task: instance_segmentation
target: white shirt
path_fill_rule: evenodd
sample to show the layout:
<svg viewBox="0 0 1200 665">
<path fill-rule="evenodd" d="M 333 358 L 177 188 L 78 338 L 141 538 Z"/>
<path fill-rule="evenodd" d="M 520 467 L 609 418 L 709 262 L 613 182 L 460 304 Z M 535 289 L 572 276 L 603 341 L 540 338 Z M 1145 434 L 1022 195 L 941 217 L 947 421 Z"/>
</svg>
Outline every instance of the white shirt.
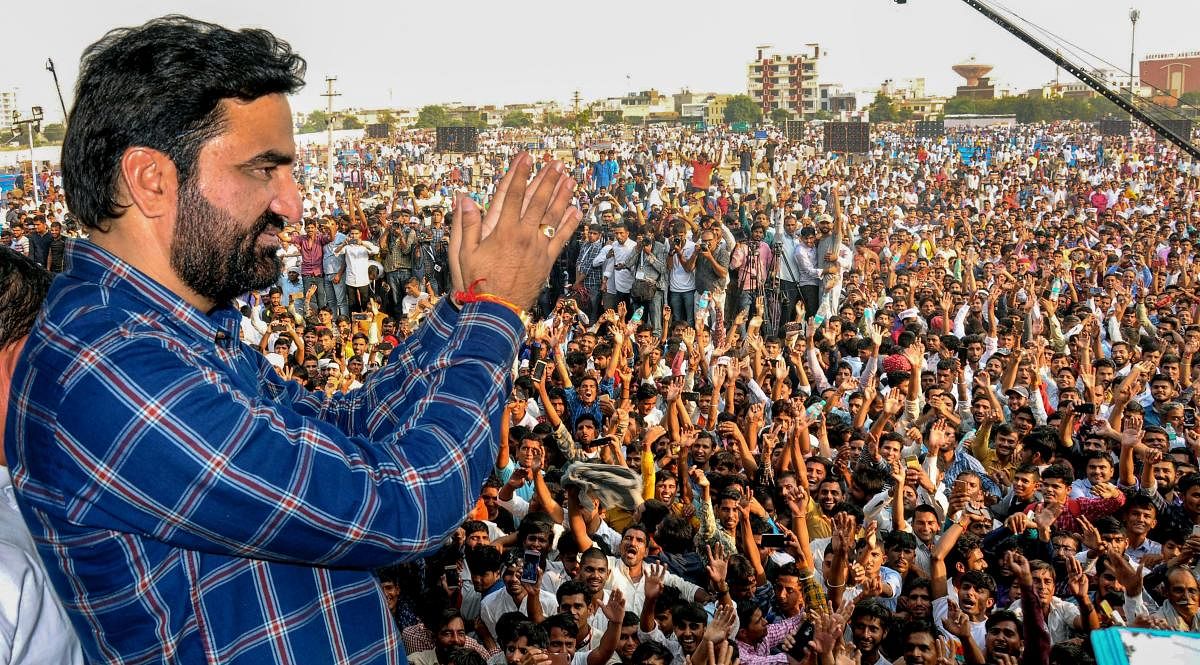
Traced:
<svg viewBox="0 0 1200 665">
<path fill-rule="evenodd" d="M 358 244 L 350 244 L 350 240 L 336 252 L 344 255 L 346 260 L 345 275 L 346 286 L 359 287 L 367 286 L 370 282 L 368 271 L 370 260 L 370 254 L 375 254 L 379 252 L 379 248 L 369 241 L 360 240 Z"/>
<path fill-rule="evenodd" d="M 605 590 L 620 589 L 626 601 L 626 610 L 640 615 L 645 599 L 645 573 L 636 583 L 630 578 L 628 568 L 621 559 L 609 555 L 608 560 L 610 573 L 605 585 Z M 668 571 L 665 578 L 665 585 L 673 587 L 679 590 L 682 598 L 689 601 L 695 600 L 695 595 L 701 588 Z"/>
<path fill-rule="evenodd" d="M 1051 598 L 1050 613 L 1045 619 L 1051 642 L 1055 643 L 1069 639 L 1071 630 L 1075 621 L 1080 615 L 1079 606 L 1055 596 Z M 1021 601 L 1013 601 L 1009 609 L 1015 613 L 1018 617 L 1022 617 Z"/>
<path fill-rule="evenodd" d="M 503 614 L 515 611 L 519 611 L 528 616 L 527 608 L 530 597 L 527 593 L 519 608 L 506 589 L 501 588 L 482 599 L 480 610 L 480 616 L 489 633 L 496 638 L 496 623 Z M 550 616 L 557 613 L 558 605 L 556 596 L 540 588 L 540 602 L 544 616 Z"/>
<path fill-rule="evenodd" d="M 695 273 L 684 268 L 682 264 L 692 258 L 696 250 L 696 244 L 690 240 L 685 242 L 680 252 L 674 256 L 670 257 L 671 264 L 670 279 L 670 290 L 676 292 L 695 291 Z"/>
<path fill-rule="evenodd" d="M 82 665 L 83 659 L 80 644 L 63 608 L 50 583 L 32 540 L 18 509 L 8 469 L 0 465 L 0 579 L 0 663 L 36 663 Z"/>
<path fill-rule="evenodd" d="M 600 251 L 594 261 L 593 265 L 603 265 L 603 275 L 608 279 L 607 288 L 608 293 L 627 293 L 631 291 L 634 279 L 634 271 L 637 262 L 635 254 L 638 250 L 638 244 L 631 238 L 627 238 L 623 246 L 615 241 Z M 613 252 L 613 256 L 608 258 L 610 248 Z M 623 268 L 618 269 L 616 264 L 622 264 Z"/>
</svg>

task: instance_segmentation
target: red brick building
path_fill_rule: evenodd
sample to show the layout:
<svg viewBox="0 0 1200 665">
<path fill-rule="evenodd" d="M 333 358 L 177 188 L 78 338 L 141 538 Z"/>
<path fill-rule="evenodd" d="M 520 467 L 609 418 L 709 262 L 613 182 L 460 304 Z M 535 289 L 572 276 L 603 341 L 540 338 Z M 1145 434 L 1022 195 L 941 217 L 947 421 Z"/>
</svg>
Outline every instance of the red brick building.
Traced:
<svg viewBox="0 0 1200 665">
<path fill-rule="evenodd" d="M 1200 51 L 1173 54 L 1159 54 L 1148 56 L 1139 63 L 1139 74 L 1142 84 L 1167 92 L 1176 97 L 1189 92 L 1200 92 Z"/>
</svg>

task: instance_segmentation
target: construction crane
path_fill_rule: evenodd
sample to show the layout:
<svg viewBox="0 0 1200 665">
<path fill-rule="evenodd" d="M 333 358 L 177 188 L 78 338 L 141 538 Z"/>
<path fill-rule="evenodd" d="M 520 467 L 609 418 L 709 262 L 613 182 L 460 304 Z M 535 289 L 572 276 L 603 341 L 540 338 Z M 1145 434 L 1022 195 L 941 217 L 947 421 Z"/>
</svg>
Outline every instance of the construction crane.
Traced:
<svg viewBox="0 0 1200 665">
<path fill-rule="evenodd" d="M 1165 108 L 1136 96 L 1131 88 L 1127 97 L 1109 87 L 1085 68 L 1066 57 L 1059 51 L 1044 43 L 1028 31 L 1013 22 L 982 0 L 961 0 L 967 5 L 1004 29 L 1070 73 L 1083 83 L 1115 104 L 1120 108 L 1151 128 L 1162 137 L 1189 155 L 1195 160 L 1200 161 L 1200 148 L 1190 141 L 1190 136 L 1183 135 L 1154 116 L 1153 111 L 1164 111 Z M 898 4 L 906 4 L 906 0 L 893 0 Z"/>
</svg>

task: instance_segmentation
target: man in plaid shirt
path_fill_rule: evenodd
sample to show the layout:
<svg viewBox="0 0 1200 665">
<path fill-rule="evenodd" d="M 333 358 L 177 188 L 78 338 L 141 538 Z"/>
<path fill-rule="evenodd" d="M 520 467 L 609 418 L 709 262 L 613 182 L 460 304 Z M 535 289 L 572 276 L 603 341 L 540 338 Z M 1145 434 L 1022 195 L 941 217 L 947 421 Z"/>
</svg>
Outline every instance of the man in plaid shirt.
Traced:
<svg viewBox="0 0 1200 665">
<path fill-rule="evenodd" d="M 587 228 L 585 241 L 580 248 L 576 266 L 576 288 L 581 285 L 587 289 L 589 296 L 589 302 L 583 304 L 590 320 L 597 320 L 603 274 L 603 266 L 594 265 L 595 259 L 604 247 L 602 228 L 597 224 L 590 224 Z"/>
<path fill-rule="evenodd" d="M 239 342 L 241 318 L 233 297 L 271 285 L 280 273 L 277 232 L 302 214 L 300 197 L 289 166 L 296 156 L 287 96 L 303 85 L 304 61 L 264 29 L 236 31 L 175 15 L 111 33 L 85 51 L 63 157 L 64 184 L 74 212 L 92 233 L 92 242 L 73 242 L 13 375 L 10 423 L 4 441 L 18 503 L 90 663 L 404 663 L 404 651 L 372 569 L 427 554 L 462 522 L 495 458 L 497 434 L 511 388 L 510 370 L 523 329 L 518 310 L 532 305 L 556 256 L 579 222 L 580 213 L 568 204 L 575 185 L 556 162 L 527 185 L 533 160 L 521 153 L 498 188 L 486 219 L 472 200 L 459 197 L 450 257 L 453 287 L 476 286 L 460 306 L 446 298 L 362 388 L 349 393 L 313 392 L 281 377 L 263 356 Z"/>
</svg>

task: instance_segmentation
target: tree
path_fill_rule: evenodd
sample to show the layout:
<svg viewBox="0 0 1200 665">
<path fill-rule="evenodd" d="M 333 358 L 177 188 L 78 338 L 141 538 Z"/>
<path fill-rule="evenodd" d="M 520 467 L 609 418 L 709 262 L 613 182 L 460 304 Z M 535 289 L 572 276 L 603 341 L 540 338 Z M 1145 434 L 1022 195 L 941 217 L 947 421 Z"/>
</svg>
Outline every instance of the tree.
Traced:
<svg viewBox="0 0 1200 665">
<path fill-rule="evenodd" d="M 55 143 L 61 142 L 65 136 L 65 126 L 60 123 L 49 123 L 42 130 L 42 134 L 48 142 Z"/>
<path fill-rule="evenodd" d="M 314 110 L 307 115 L 300 129 L 300 133 L 309 133 L 325 131 L 327 128 L 328 115 L 324 111 L 318 110 Z"/>
<path fill-rule="evenodd" d="M 733 123 L 756 123 L 760 121 L 762 117 L 762 113 L 760 108 L 748 95 L 736 95 L 728 99 L 723 115 L 726 122 Z"/>
<path fill-rule="evenodd" d="M 520 111 L 513 111 L 506 114 L 503 118 L 503 126 L 508 127 L 515 127 L 519 128 L 528 127 L 533 125 L 533 120 L 530 114 Z"/>
<path fill-rule="evenodd" d="M 465 111 L 456 119 L 452 119 L 450 124 L 456 126 L 461 126 L 474 127 L 482 129 L 487 128 L 487 123 L 479 112 L 475 111 Z"/>
<path fill-rule="evenodd" d="M 896 106 L 890 97 L 882 92 L 877 92 L 874 102 L 868 106 L 871 121 L 880 122 L 892 122 L 898 120 L 899 115 Z"/>
<path fill-rule="evenodd" d="M 359 129 L 363 128 L 363 123 L 355 116 L 351 115 L 343 118 L 341 124 L 341 129 Z"/>
<path fill-rule="evenodd" d="M 771 111 L 770 116 L 772 123 L 779 125 L 783 125 L 785 121 L 792 119 L 792 112 L 782 108 L 778 108 Z"/>
<path fill-rule="evenodd" d="M 389 110 L 385 110 L 377 115 L 376 122 L 378 123 L 387 125 L 391 129 L 396 123 L 396 118 Z"/>
<path fill-rule="evenodd" d="M 419 111 L 415 126 L 419 128 L 432 128 L 440 126 L 449 126 L 451 123 L 450 113 L 442 106 L 438 105 L 430 105 L 422 107 Z"/>
</svg>

